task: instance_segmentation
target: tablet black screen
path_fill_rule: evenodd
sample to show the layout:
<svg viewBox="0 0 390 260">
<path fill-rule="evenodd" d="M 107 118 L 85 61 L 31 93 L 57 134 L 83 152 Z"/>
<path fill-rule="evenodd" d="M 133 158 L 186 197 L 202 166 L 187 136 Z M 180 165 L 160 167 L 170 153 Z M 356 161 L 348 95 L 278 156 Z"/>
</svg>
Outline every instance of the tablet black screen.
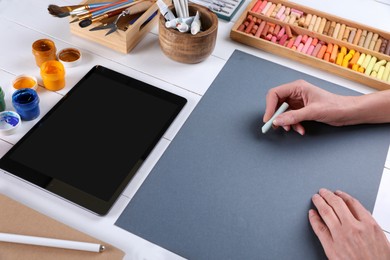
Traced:
<svg viewBox="0 0 390 260">
<path fill-rule="evenodd" d="M 84 207 L 100 215 L 106 214 L 163 134 L 186 103 L 186 99 L 101 66 L 94 66 L 82 80 L 78 83 L 0 160 L 0 167 L 10 173 L 35 184 L 68 200 Z"/>
</svg>

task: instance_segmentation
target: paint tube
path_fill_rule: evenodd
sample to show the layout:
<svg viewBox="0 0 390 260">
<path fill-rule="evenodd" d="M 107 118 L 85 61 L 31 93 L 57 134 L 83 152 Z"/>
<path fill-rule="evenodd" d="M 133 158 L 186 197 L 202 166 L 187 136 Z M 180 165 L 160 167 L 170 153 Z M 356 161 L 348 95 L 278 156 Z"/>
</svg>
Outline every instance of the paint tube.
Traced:
<svg viewBox="0 0 390 260">
<path fill-rule="evenodd" d="M 197 34 L 200 30 L 201 26 L 200 16 L 198 11 L 197 11 L 192 23 L 191 24 L 191 34 L 193 35 Z"/>
</svg>

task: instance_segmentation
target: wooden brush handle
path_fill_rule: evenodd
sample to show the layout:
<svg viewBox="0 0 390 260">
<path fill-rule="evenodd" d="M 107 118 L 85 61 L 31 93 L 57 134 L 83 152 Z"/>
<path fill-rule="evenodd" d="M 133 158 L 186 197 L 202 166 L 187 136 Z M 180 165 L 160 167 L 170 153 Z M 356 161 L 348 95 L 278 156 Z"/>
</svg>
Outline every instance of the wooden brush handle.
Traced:
<svg viewBox="0 0 390 260">
<path fill-rule="evenodd" d="M 121 1 L 116 1 L 110 4 L 109 4 L 102 6 L 90 9 L 89 12 L 93 13 L 95 12 L 102 11 L 104 12 L 98 12 L 101 13 L 105 13 L 104 10 L 107 11 L 109 11 L 110 7 L 114 7 L 118 5 L 124 4 L 128 2 L 133 2 L 129 0 L 119 0 Z"/>
<path fill-rule="evenodd" d="M 155 1 L 153 0 L 139 0 L 135 2 L 134 3 L 134 4 L 126 9 L 127 10 L 129 15 L 140 13 L 145 11 L 151 7 Z"/>
<path fill-rule="evenodd" d="M 90 20 L 93 22 L 95 22 L 103 20 L 103 19 L 112 17 L 116 15 L 119 15 L 125 8 L 121 9 L 120 9 L 105 13 L 95 17 Z"/>
</svg>

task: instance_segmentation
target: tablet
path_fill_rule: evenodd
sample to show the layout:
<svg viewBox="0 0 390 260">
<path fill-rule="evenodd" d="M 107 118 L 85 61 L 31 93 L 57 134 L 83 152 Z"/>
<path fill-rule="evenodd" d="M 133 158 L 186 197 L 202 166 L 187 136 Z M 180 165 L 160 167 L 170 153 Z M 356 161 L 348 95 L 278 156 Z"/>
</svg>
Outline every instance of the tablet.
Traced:
<svg viewBox="0 0 390 260">
<path fill-rule="evenodd" d="M 106 215 L 110 209 L 160 139 L 187 102 L 185 98 L 169 92 L 122 74 L 97 64 L 41 119 L 0 159 L 0 168 L 13 175 L 99 215 Z"/>
</svg>

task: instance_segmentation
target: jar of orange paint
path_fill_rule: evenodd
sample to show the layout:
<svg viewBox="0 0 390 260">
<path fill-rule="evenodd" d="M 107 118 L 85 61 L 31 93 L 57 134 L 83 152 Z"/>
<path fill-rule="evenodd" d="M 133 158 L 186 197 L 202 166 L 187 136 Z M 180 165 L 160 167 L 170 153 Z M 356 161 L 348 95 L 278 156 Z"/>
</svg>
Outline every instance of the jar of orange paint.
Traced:
<svg viewBox="0 0 390 260">
<path fill-rule="evenodd" d="M 39 39 L 32 44 L 32 52 L 35 58 L 36 64 L 39 68 L 41 66 L 43 62 L 50 60 L 56 60 L 56 48 L 55 44 L 52 40 L 48 39 Z"/>
<path fill-rule="evenodd" d="M 57 91 L 65 87 L 65 69 L 62 63 L 56 60 L 50 60 L 43 63 L 40 68 L 40 72 L 43 82 L 45 88 L 52 91 Z"/>
</svg>

